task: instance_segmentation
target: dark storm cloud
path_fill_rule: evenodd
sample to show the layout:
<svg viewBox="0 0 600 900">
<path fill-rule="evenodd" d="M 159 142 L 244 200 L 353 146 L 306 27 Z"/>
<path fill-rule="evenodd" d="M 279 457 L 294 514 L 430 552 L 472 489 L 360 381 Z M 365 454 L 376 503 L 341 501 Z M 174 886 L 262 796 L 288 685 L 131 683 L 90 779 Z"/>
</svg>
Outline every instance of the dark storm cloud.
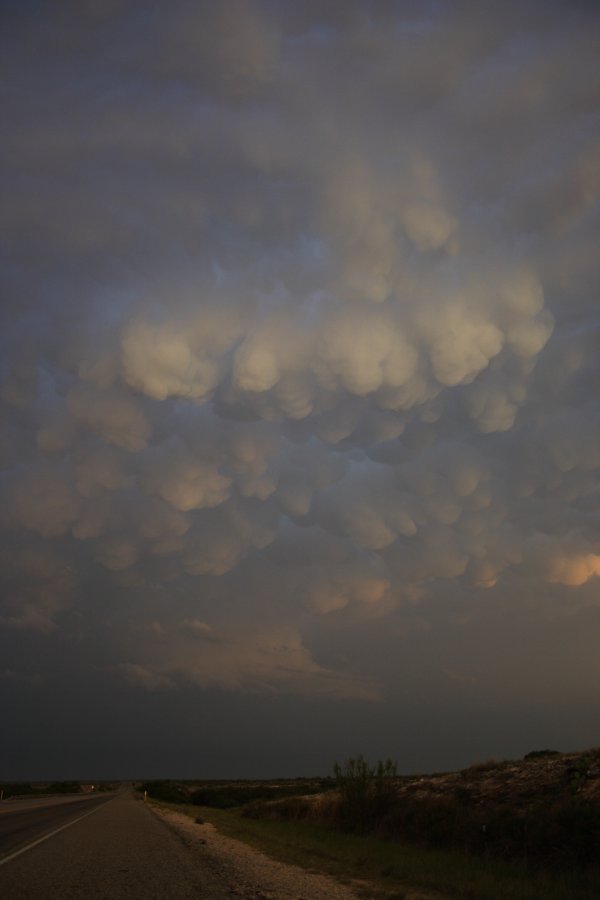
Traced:
<svg viewBox="0 0 600 900">
<path fill-rule="evenodd" d="M 356 2 L 90 3 L 15 3 L 3 12 L 4 123 L 2 374 L 2 600 L 0 622 L 7 645 L 40 632 L 48 648 L 63 641 L 74 668 L 107 690 L 149 691 L 155 699 L 200 688 L 308 699 L 395 703 L 412 671 L 414 697 L 435 713 L 436 697 L 462 704 L 473 689 L 498 698 L 502 650 L 489 623 L 507 607 L 514 641 L 538 628 L 550 647 L 565 618 L 576 636 L 594 604 L 600 570 L 597 474 L 600 463 L 598 256 L 600 173 L 598 14 L 590 5 Z M 37 665 L 28 654 L 9 663 L 3 681 L 15 685 L 59 678 L 50 648 Z M 569 702 L 577 697 L 575 637 L 562 658 Z M 540 656 L 519 651 L 514 665 L 527 684 Z M 83 641 L 103 648 L 93 659 L 74 650 Z M 544 684 L 535 684 L 530 703 L 542 703 Z"/>
</svg>

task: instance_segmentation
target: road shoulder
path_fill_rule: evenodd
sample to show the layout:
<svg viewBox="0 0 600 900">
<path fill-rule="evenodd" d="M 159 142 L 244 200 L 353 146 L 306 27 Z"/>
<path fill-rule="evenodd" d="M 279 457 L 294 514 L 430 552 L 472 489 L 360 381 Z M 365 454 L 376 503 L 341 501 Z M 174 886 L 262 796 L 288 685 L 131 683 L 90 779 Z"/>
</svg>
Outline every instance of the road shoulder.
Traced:
<svg viewBox="0 0 600 900">
<path fill-rule="evenodd" d="M 221 834 L 211 823 L 198 824 L 187 815 L 156 805 L 152 805 L 153 812 L 172 828 L 191 849 L 213 857 L 220 867 L 229 869 L 229 880 L 236 884 L 236 895 L 246 898 L 268 898 L 272 900 L 357 900 L 358 894 L 328 876 L 308 871 L 296 866 L 274 860 L 257 850 L 242 842 Z"/>
</svg>

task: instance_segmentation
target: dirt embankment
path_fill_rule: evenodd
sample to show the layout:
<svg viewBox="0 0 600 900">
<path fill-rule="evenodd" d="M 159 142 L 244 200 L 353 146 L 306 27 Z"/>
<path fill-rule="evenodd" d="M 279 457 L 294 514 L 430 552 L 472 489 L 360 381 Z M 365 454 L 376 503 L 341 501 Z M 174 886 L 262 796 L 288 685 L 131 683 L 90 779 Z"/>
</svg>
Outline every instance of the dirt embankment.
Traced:
<svg viewBox="0 0 600 900">
<path fill-rule="evenodd" d="M 595 864 L 600 836 L 600 748 L 584 752 L 563 754 L 546 751 L 535 753 L 520 761 L 485 761 L 458 772 L 364 780 L 347 775 L 341 779 L 340 790 L 310 797 L 298 797 L 248 805 L 243 813 L 251 817 L 307 820 L 337 825 L 345 830 L 378 836 L 431 848 L 467 850 L 490 857 L 523 859 L 546 866 L 583 867 Z"/>
<path fill-rule="evenodd" d="M 501 761 L 491 760 L 475 764 L 462 771 L 424 776 L 411 776 L 397 780 L 395 789 L 399 797 L 430 799 L 434 797 L 446 798 L 460 795 L 473 803 L 488 804 L 502 804 L 520 806 L 548 799 L 555 800 L 562 795 L 575 796 L 600 803 L 600 748 L 583 752 L 557 753 L 542 751 L 520 761 Z"/>
</svg>

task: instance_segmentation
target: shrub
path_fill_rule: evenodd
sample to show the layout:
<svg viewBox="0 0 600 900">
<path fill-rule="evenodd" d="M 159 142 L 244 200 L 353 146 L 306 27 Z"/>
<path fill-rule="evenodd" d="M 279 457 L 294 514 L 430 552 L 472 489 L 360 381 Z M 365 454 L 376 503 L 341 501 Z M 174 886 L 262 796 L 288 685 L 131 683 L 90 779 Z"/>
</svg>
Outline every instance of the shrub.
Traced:
<svg viewBox="0 0 600 900">
<path fill-rule="evenodd" d="M 524 760 L 531 760 L 543 758 L 561 756 L 560 751 L 548 749 L 543 750 L 536 750 L 528 752 L 524 757 Z"/>
<path fill-rule="evenodd" d="M 566 776 L 570 789 L 573 794 L 577 793 L 584 785 L 587 779 L 589 769 L 593 761 L 587 756 L 582 756 L 569 765 L 566 770 Z"/>
<path fill-rule="evenodd" d="M 77 781 L 62 781 L 53 783 L 47 788 L 47 792 L 53 794 L 60 793 L 64 793 L 68 794 L 81 792 L 81 784 Z"/>
<path fill-rule="evenodd" d="M 157 800 L 168 803 L 187 803 L 187 795 L 183 789 L 173 781 L 163 780 L 156 780 L 146 782 L 139 787 L 140 792 L 147 792 L 148 796 Z"/>
<path fill-rule="evenodd" d="M 281 799 L 263 801 L 259 800 L 246 805 L 241 813 L 245 817 L 255 819 L 266 819 L 278 821 L 301 821 L 332 825 L 339 822 L 339 798 L 335 792 L 329 791 L 314 796 L 299 795 Z"/>
<path fill-rule="evenodd" d="M 334 772 L 340 795 L 339 817 L 341 826 L 346 830 L 363 832 L 377 827 L 390 808 L 395 797 L 392 781 L 397 775 L 397 765 L 391 760 L 380 761 L 372 767 L 363 756 L 348 759 L 343 766 L 336 762 L 334 766 Z"/>
<path fill-rule="evenodd" d="M 20 782 L 6 783 L 0 785 L 0 789 L 3 793 L 5 799 L 17 796 L 77 793 L 81 791 L 81 784 L 77 781 L 60 781 L 52 783 L 36 784 Z"/>
<path fill-rule="evenodd" d="M 190 796 L 190 800 L 193 804 L 222 809 L 231 809 L 259 801 L 273 801 L 281 798 L 302 796 L 317 793 L 320 787 L 314 785 L 309 785 L 297 780 L 293 782 L 275 783 L 265 782 L 235 783 L 226 783 L 211 785 L 205 785 L 194 791 Z"/>
<path fill-rule="evenodd" d="M 468 777 L 474 773 L 482 773 L 489 772 L 503 768 L 505 764 L 504 762 L 492 757 L 485 760 L 473 762 L 464 772 Z"/>
</svg>

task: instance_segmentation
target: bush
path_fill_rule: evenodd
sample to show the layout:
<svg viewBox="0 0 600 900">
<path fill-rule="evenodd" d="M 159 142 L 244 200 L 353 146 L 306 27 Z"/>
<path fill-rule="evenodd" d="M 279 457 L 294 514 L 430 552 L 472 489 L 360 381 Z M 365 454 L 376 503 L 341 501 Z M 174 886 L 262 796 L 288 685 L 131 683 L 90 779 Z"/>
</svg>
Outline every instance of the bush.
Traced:
<svg viewBox="0 0 600 900">
<path fill-rule="evenodd" d="M 300 780 L 292 782 L 276 783 L 269 782 L 231 783 L 220 783 L 213 785 L 206 785 L 195 790 L 190 796 L 190 800 L 193 804 L 222 809 L 231 809 L 251 803 L 262 801 L 267 802 L 289 797 L 295 797 L 318 793 L 321 785 L 307 784 Z"/>
<path fill-rule="evenodd" d="M 549 749 L 544 749 L 542 750 L 536 750 L 528 752 L 524 757 L 524 760 L 533 760 L 543 758 L 552 757 L 556 757 L 561 755 L 560 751 L 553 750 Z"/>
<path fill-rule="evenodd" d="M 348 759 L 342 767 L 337 761 L 334 765 L 334 772 L 340 795 L 339 817 L 341 825 L 345 830 L 363 832 L 377 827 L 391 807 L 395 798 L 392 781 L 397 775 L 397 765 L 391 760 L 380 761 L 372 767 L 363 756 Z"/>
<path fill-rule="evenodd" d="M 8 799 L 10 797 L 24 796 L 34 794 L 38 792 L 36 788 L 29 783 L 18 783 L 15 782 L 11 783 L 1 783 L 0 786 L 4 799 Z"/>
<path fill-rule="evenodd" d="M 22 796 L 54 794 L 65 794 L 78 793 L 82 790 L 79 781 L 60 781 L 49 784 L 36 784 L 21 782 L 6 783 L 0 784 L 0 789 L 3 793 L 4 798 Z"/>
<path fill-rule="evenodd" d="M 498 858 L 526 860 L 531 863 L 552 866 L 570 866 L 583 867 L 595 861 L 600 840 L 600 810 L 597 805 L 579 798 L 564 796 L 551 803 L 539 802 L 526 808 L 504 804 L 482 804 L 445 797 L 404 798 L 395 804 L 383 821 L 381 831 L 390 837 L 429 848 L 466 850 Z"/>
<path fill-rule="evenodd" d="M 185 803 L 189 801 L 184 790 L 174 782 L 166 780 L 155 780 L 143 783 L 139 789 L 142 792 L 147 792 L 148 796 L 157 800 L 168 803 Z"/>
<path fill-rule="evenodd" d="M 600 842 L 600 809 L 597 804 L 575 797 L 560 799 L 551 804 L 541 804 L 525 816 L 525 837 L 527 853 L 532 860 L 541 860 L 548 864 L 584 867 L 597 861 L 597 849 Z"/>
<path fill-rule="evenodd" d="M 81 792 L 81 784 L 77 781 L 61 781 L 52 783 L 47 789 L 47 793 L 54 794 L 61 793 L 68 794 Z"/>
</svg>

